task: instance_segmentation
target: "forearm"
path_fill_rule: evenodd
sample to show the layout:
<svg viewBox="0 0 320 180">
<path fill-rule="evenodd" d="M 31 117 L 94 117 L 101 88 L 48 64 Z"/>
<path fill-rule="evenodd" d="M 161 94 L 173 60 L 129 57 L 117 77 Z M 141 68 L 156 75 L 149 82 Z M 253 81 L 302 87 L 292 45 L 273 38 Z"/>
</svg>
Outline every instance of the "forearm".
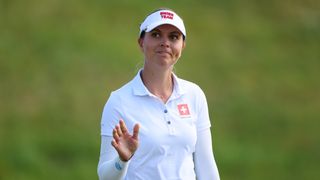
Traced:
<svg viewBox="0 0 320 180">
<path fill-rule="evenodd" d="M 100 180 L 122 180 L 125 176 L 126 175 L 129 162 L 125 162 L 121 161 L 117 153 L 114 149 L 110 143 L 112 139 L 112 137 L 106 136 L 102 136 L 101 139 L 101 147 L 100 158 L 98 166 L 98 175 Z"/>
<path fill-rule="evenodd" d="M 197 178 L 197 180 L 220 180 L 218 169 L 215 161 L 212 149 L 212 146 L 211 133 L 209 128 L 203 131 L 199 132 L 198 133 L 197 143 L 196 146 L 196 150 L 194 154 L 195 169 Z"/>
<path fill-rule="evenodd" d="M 117 156 L 115 159 L 102 163 L 98 168 L 98 175 L 100 180 L 122 180 L 126 174 L 127 170 L 128 164 L 127 162 L 122 162 Z"/>
</svg>

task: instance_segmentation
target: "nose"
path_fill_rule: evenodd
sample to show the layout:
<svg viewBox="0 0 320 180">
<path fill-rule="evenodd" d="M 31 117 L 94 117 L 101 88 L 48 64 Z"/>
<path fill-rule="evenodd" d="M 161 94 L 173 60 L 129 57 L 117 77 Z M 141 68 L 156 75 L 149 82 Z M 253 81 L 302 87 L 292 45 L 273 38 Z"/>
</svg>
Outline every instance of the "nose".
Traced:
<svg viewBox="0 0 320 180">
<path fill-rule="evenodd" d="M 168 43 L 170 43 L 168 39 L 169 38 L 164 38 L 166 37 L 162 38 L 161 43 L 160 41 L 160 46 L 163 47 L 169 47 L 170 44 Z"/>
</svg>

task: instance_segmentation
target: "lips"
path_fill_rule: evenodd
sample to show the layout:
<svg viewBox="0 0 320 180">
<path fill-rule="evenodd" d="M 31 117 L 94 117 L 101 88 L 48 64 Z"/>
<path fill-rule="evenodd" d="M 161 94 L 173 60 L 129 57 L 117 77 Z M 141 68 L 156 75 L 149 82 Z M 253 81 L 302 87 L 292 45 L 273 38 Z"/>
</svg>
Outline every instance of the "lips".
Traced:
<svg viewBox="0 0 320 180">
<path fill-rule="evenodd" d="M 161 55 L 170 55 L 171 57 L 171 53 L 168 51 L 164 51 L 160 50 L 162 51 L 157 51 L 155 52 Z"/>
</svg>

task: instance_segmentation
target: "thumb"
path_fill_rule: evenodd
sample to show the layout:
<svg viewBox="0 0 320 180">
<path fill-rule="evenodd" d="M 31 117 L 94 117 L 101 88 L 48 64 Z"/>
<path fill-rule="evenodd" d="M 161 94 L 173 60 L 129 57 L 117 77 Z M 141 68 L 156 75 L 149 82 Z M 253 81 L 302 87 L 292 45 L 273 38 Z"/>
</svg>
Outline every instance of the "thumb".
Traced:
<svg viewBox="0 0 320 180">
<path fill-rule="evenodd" d="M 135 124 L 133 131 L 133 137 L 132 135 L 133 138 L 138 140 L 138 137 L 140 125 L 139 124 Z"/>
</svg>

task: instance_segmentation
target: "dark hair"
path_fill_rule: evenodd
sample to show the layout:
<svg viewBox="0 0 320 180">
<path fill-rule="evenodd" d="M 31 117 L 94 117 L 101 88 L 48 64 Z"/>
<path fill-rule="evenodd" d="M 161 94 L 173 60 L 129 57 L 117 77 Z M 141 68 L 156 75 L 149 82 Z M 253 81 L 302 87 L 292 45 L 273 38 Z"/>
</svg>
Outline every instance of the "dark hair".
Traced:
<svg viewBox="0 0 320 180">
<path fill-rule="evenodd" d="M 165 10 L 173 11 L 173 12 L 175 11 L 169 8 L 163 7 L 162 7 L 160 8 L 159 8 L 155 10 L 148 14 L 144 20 L 150 15 L 158 11 Z M 144 38 L 146 32 L 144 31 L 142 31 L 139 38 Z M 183 34 L 183 40 L 185 40 L 185 36 Z"/>
<path fill-rule="evenodd" d="M 144 38 L 146 32 L 144 31 L 142 31 L 140 35 L 140 38 Z"/>
</svg>

